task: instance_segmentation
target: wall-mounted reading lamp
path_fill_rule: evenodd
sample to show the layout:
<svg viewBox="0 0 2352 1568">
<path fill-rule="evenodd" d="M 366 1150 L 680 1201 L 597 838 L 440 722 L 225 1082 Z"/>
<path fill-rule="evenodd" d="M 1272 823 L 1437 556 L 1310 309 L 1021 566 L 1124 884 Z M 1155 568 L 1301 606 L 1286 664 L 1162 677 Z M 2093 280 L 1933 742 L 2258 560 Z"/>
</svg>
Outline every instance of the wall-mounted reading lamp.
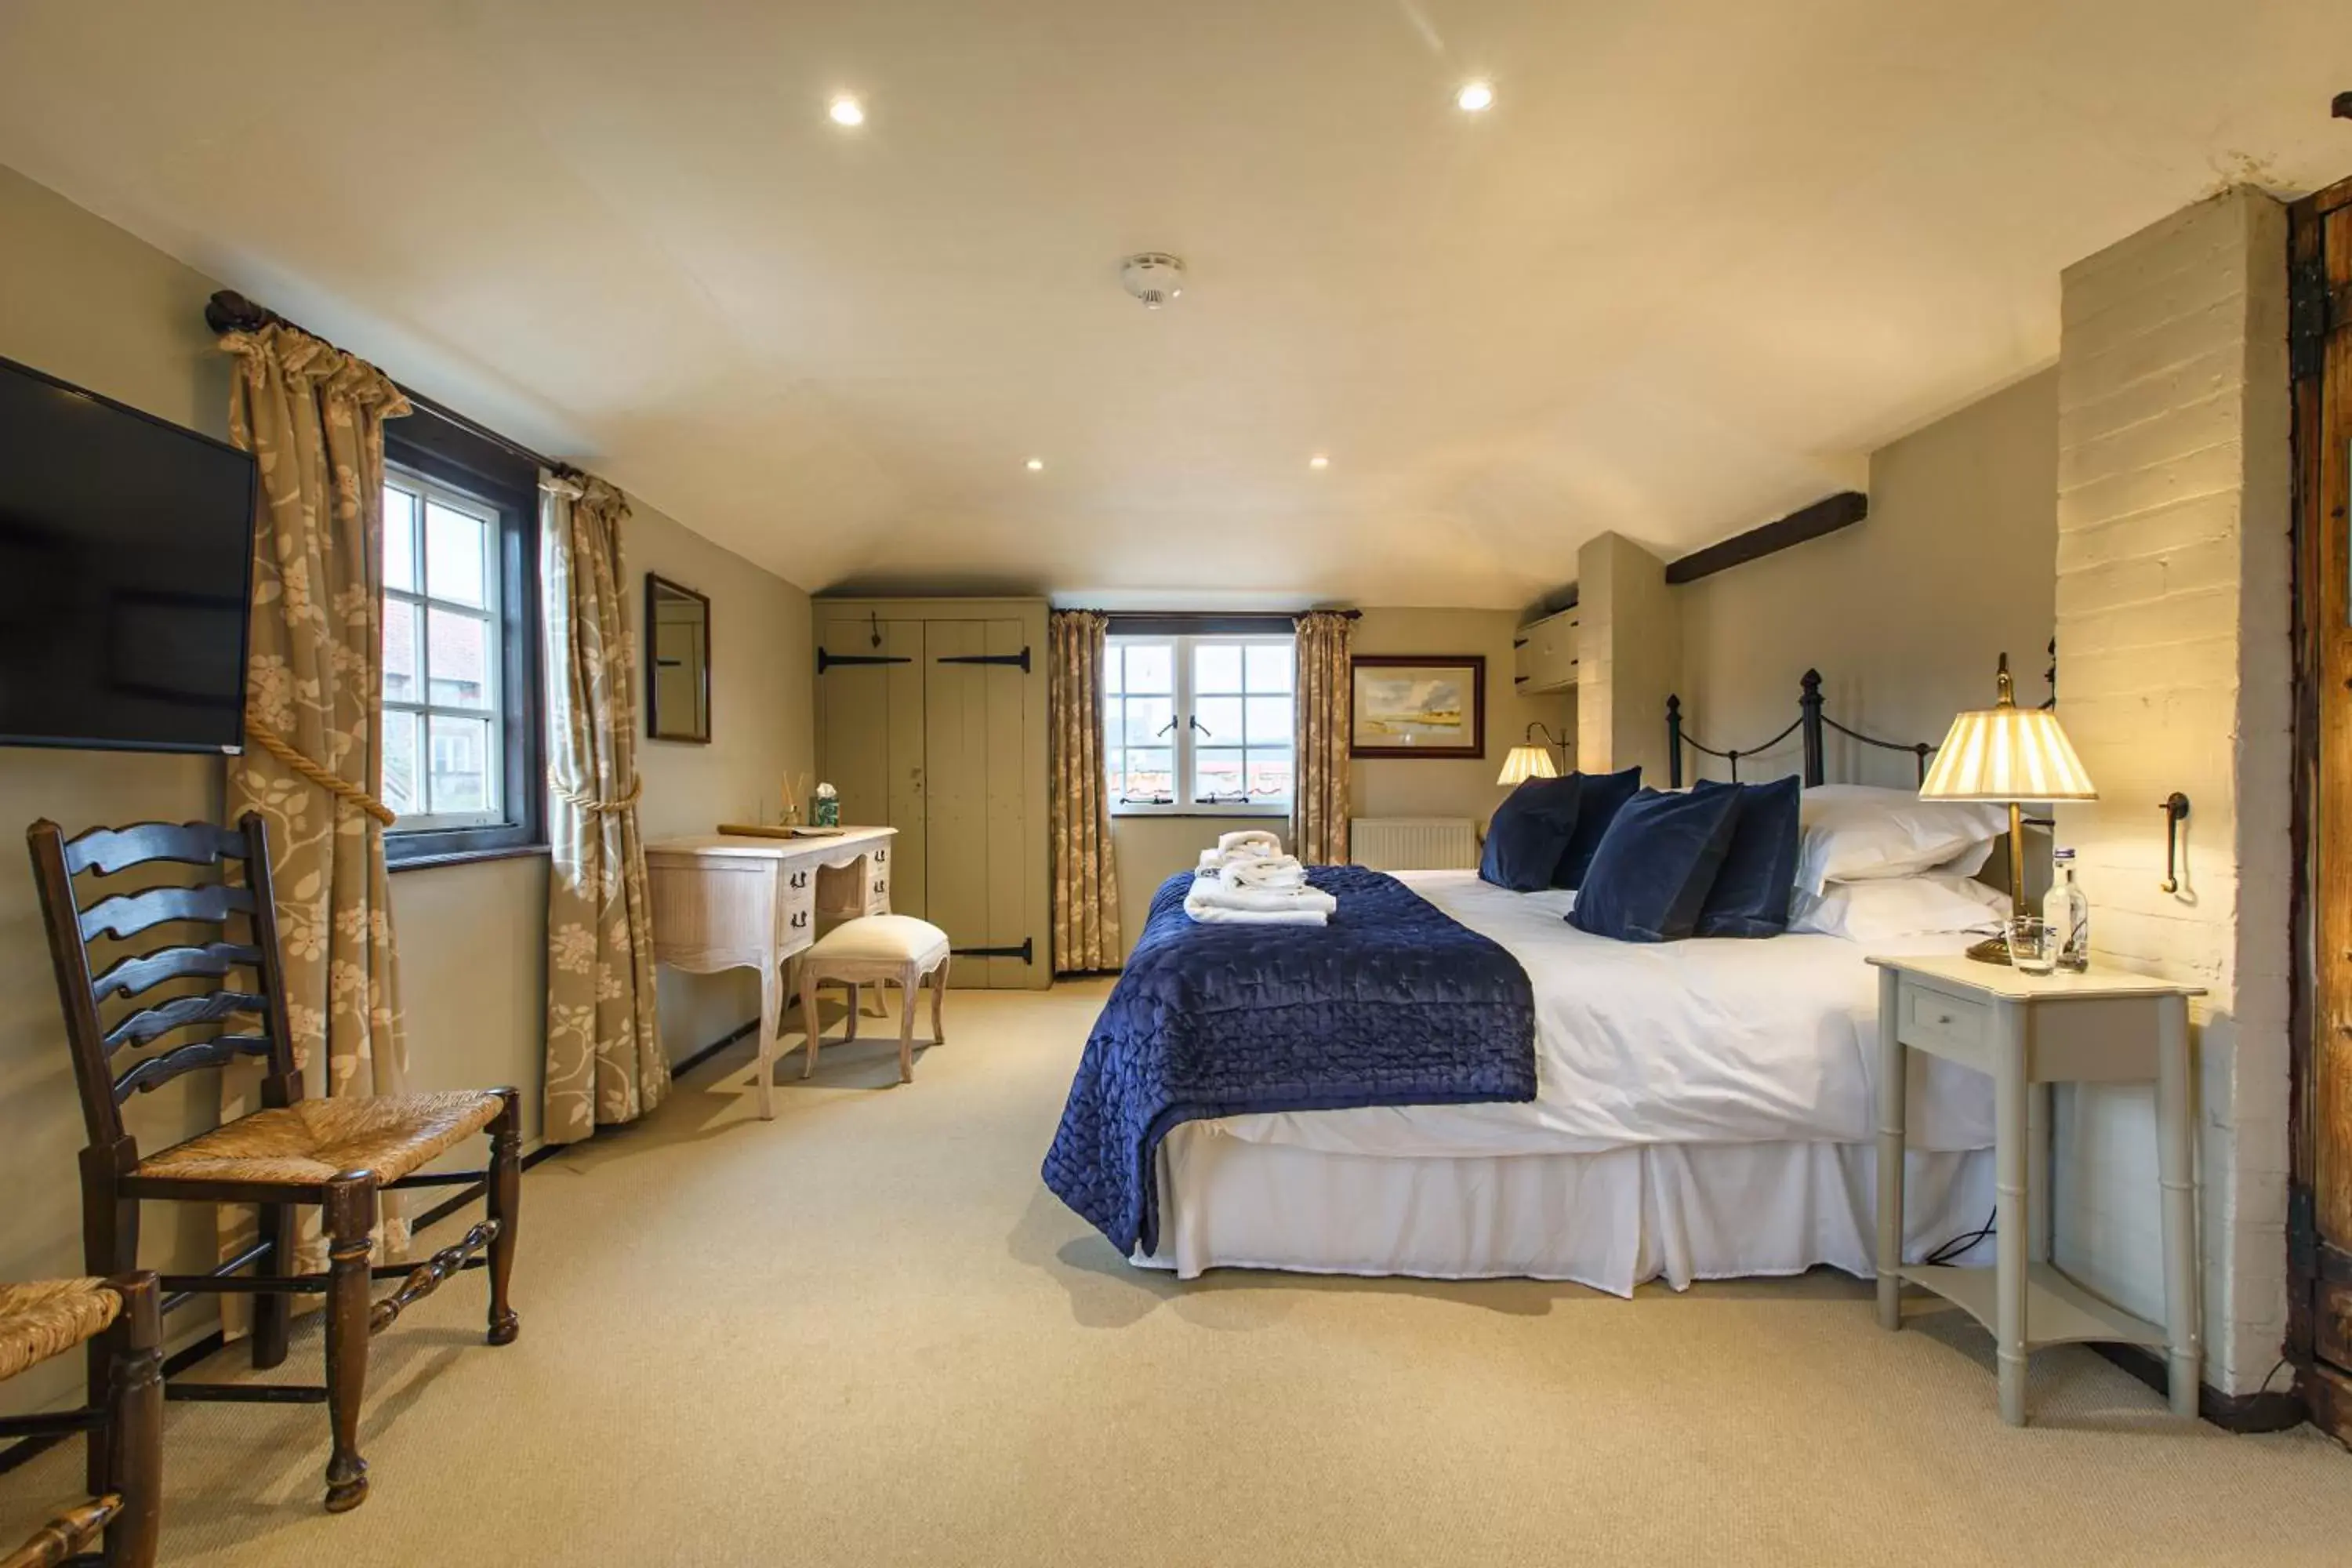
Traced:
<svg viewBox="0 0 2352 1568">
<path fill-rule="evenodd" d="M 1549 747 L 1554 745 L 1560 747 L 1562 765 L 1567 761 L 1568 744 L 1538 721 L 1528 723 L 1523 743 L 1511 748 L 1497 780 L 1498 785 L 1516 785 L 1530 778 L 1548 778 L 1559 776 L 1562 768 L 1554 765 Z M 1539 731 L 1544 736 L 1545 745 L 1535 744 L 1535 738 Z"/>
</svg>

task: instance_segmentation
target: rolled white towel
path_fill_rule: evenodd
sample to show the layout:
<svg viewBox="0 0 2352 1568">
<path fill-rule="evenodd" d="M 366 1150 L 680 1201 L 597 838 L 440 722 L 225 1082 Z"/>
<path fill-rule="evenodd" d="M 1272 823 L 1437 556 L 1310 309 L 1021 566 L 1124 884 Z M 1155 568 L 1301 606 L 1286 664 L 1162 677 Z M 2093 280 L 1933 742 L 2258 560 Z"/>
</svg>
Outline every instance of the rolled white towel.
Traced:
<svg viewBox="0 0 2352 1568">
<path fill-rule="evenodd" d="M 1299 889 L 1307 886 L 1305 868 L 1296 858 L 1285 855 L 1276 857 L 1245 858 L 1232 861 L 1223 870 L 1223 880 L 1230 887 L 1267 889 Z"/>
<path fill-rule="evenodd" d="M 1215 877 L 1197 876 L 1185 899 L 1188 911 L 1198 906 L 1213 907 L 1231 910 L 1274 911 L 1312 910 L 1326 914 L 1336 911 L 1337 900 L 1331 894 L 1311 888 L 1290 889 L 1244 888 Z"/>
<path fill-rule="evenodd" d="M 1227 859 L 1246 856 L 1265 857 L 1278 857 L 1284 854 L 1279 836 L 1266 830 L 1242 830 L 1222 834 L 1215 849 L 1218 854 Z"/>
</svg>

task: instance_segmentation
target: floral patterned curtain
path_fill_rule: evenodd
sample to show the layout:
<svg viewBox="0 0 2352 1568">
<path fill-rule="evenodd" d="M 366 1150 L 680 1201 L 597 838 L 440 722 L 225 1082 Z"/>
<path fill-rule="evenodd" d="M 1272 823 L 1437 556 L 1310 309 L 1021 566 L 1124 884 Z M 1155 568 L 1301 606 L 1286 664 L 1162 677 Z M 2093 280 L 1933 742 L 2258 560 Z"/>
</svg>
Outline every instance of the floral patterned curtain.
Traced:
<svg viewBox="0 0 2352 1568">
<path fill-rule="evenodd" d="M 1053 612 L 1049 625 L 1049 731 L 1052 753 L 1050 828 L 1053 846 L 1053 962 L 1056 973 L 1096 972 L 1118 968 L 1123 953 L 1105 750 L 1103 683 L 1108 617 L 1097 611 Z"/>
<path fill-rule="evenodd" d="M 550 877 L 545 1139 L 552 1144 L 585 1140 L 598 1125 L 630 1121 L 654 1110 L 667 1095 L 671 1071 L 658 1033 L 647 879 L 636 805 L 642 784 L 635 767 L 637 659 L 625 613 L 621 529 L 629 510 L 619 490 L 593 478 L 550 477 L 542 480 L 541 539 L 550 753 L 551 872 Z"/>
<path fill-rule="evenodd" d="M 398 388 L 376 368 L 296 329 L 275 323 L 222 336 L 219 347 L 237 359 L 231 392 L 230 439 L 257 458 L 259 480 L 247 677 L 247 749 L 227 767 L 228 819 L 260 812 L 269 835 L 293 1057 L 310 1096 L 363 1096 L 404 1092 L 407 1069 L 382 832 L 391 815 L 382 805 L 382 549 L 384 420 L 411 412 Z M 404 1250 L 407 1228 L 387 1194 L 381 1239 L 387 1253 Z M 305 1212 L 304 1267 L 324 1267 L 312 1213 Z M 250 1083 L 225 1074 L 228 1112 L 244 1111 Z M 250 1214 L 230 1208 L 224 1220 L 249 1234 Z"/>
<path fill-rule="evenodd" d="M 1315 611 L 1296 620 L 1295 785 L 1291 852 L 1309 864 L 1345 864 L 1349 856 L 1349 803 L 1352 700 L 1350 658 L 1353 621 L 1344 615 Z"/>
</svg>

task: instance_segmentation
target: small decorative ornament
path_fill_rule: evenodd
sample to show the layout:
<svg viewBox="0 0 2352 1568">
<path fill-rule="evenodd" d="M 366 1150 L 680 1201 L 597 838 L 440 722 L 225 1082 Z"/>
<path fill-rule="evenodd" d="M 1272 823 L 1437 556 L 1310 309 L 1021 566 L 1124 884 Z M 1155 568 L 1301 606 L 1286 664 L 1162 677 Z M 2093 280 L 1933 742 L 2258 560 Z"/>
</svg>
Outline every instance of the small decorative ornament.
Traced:
<svg viewBox="0 0 2352 1568">
<path fill-rule="evenodd" d="M 815 788 L 814 811 L 814 825 L 821 826 L 838 826 L 840 818 L 837 793 L 830 783 L 819 783 Z"/>
</svg>

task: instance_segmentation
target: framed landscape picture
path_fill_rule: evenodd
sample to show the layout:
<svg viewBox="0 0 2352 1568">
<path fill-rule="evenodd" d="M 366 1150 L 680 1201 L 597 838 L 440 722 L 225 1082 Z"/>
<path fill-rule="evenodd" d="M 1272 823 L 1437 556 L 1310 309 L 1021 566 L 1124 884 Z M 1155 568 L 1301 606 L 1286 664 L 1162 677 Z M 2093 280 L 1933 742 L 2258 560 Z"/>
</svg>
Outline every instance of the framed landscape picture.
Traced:
<svg viewBox="0 0 2352 1568">
<path fill-rule="evenodd" d="M 1484 757 L 1484 656 L 1412 656 L 1358 655 L 1351 659 L 1351 756 L 1362 758 L 1436 758 L 1475 759 Z"/>
</svg>

